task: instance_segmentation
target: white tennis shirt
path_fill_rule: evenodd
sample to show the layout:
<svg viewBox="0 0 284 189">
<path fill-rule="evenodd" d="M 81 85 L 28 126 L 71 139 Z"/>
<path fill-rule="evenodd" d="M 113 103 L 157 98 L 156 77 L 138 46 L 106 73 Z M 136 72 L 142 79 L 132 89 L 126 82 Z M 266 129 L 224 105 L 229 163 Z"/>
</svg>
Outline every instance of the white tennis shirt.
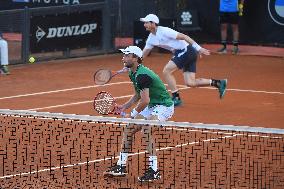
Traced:
<svg viewBox="0 0 284 189">
<path fill-rule="evenodd" d="M 155 46 L 157 46 L 161 48 L 166 49 L 172 52 L 173 52 L 176 50 L 187 48 L 188 44 L 186 41 L 182 40 L 177 40 L 176 38 L 179 32 L 176 31 L 170 28 L 161 26 L 159 26 L 158 25 L 156 34 L 154 34 L 150 33 L 146 41 L 145 49 L 151 49 Z"/>
</svg>

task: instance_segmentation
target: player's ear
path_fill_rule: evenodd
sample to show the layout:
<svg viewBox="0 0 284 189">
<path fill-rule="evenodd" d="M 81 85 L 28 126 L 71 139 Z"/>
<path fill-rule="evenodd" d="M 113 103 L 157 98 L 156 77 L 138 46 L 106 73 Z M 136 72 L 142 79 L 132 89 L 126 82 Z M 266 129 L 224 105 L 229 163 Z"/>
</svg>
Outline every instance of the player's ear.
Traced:
<svg viewBox="0 0 284 189">
<path fill-rule="evenodd" d="M 142 64 L 143 60 L 142 58 L 138 57 L 137 58 L 137 62 L 140 64 Z"/>
</svg>

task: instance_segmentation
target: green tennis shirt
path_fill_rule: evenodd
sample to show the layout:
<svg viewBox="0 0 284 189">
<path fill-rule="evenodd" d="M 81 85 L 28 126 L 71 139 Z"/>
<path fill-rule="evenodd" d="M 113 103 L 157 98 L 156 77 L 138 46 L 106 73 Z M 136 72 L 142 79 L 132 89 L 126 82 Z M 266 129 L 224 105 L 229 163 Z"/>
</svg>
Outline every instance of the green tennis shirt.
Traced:
<svg viewBox="0 0 284 189">
<path fill-rule="evenodd" d="M 136 72 L 129 71 L 129 76 L 132 82 L 134 87 L 137 94 L 140 95 L 141 90 L 146 89 L 144 88 L 149 88 L 149 94 L 150 98 L 149 107 L 152 107 L 156 105 L 163 105 L 168 107 L 173 105 L 173 102 L 164 84 L 157 74 L 156 75 L 153 71 L 141 64 L 137 67 L 137 68 Z"/>
</svg>

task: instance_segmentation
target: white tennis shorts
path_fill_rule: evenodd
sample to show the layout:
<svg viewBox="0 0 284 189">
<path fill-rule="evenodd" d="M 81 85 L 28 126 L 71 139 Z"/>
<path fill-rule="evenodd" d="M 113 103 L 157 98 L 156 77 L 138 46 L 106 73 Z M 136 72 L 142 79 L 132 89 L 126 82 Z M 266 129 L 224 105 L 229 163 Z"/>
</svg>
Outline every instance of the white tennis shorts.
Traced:
<svg viewBox="0 0 284 189">
<path fill-rule="evenodd" d="M 157 115 L 159 121 L 165 121 L 169 119 L 173 116 L 174 112 L 174 105 L 168 107 L 161 105 L 156 105 L 156 106 L 149 108 L 148 106 L 143 110 L 139 113 L 147 119 L 149 119 L 151 115 Z"/>
</svg>

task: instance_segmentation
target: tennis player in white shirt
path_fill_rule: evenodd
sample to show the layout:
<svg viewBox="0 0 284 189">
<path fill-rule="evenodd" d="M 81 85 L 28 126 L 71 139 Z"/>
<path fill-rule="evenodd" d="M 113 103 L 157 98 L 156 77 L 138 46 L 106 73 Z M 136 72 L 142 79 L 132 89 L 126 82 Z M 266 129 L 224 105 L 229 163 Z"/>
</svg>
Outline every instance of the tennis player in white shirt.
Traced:
<svg viewBox="0 0 284 189">
<path fill-rule="evenodd" d="M 156 46 L 170 51 L 174 54 L 171 59 L 166 65 L 163 70 L 163 74 L 168 86 L 172 93 L 172 98 L 176 107 L 182 103 L 173 73 L 179 69 L 183 70 L 184 79 L 186 85 L 190 87 L 213 86 L 217 88 L 219 92 L 220 99 L 222 99 L 225 93 L 227 85 L 227 79 L 217 80 L 218 79 L 213 79 L 195 78 L 196 70 L 196 64 L 198 55 L 210 55 L 210 51 L 200 46 L 192 39 L 188 36 L 184 34 L 178 32 L 172 29 L 167 27 L 159 26 L 159 19 L 156 15 L 152 14 L 148 14 L 145 18 L 140 18 L 140 21 L 144 22 L 144 26 L 146 30 L 150 32 L 143 50 L 143 58 L 147 57 L 154 46 Z"/>
</svg>

